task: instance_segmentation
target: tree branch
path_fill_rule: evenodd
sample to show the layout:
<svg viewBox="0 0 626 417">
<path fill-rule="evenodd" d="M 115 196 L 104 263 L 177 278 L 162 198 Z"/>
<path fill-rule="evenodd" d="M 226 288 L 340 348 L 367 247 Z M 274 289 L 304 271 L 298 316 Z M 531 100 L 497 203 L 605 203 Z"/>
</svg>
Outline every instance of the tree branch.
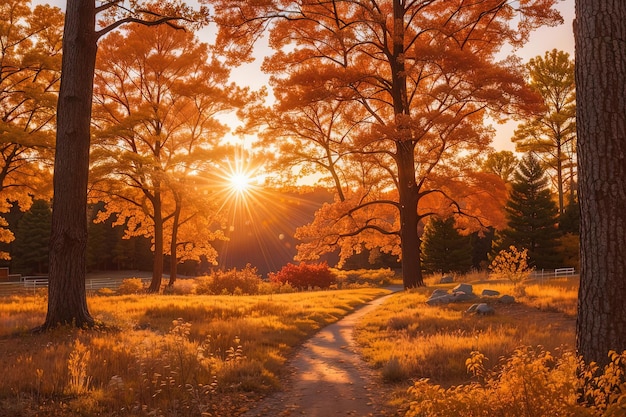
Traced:
<svg viewBox="0 0 626 417">
<path fill-rule="evenodd" d="M 146 20 L 133 17 L 129 17 L 119 20 L 108 26 L 96 32 L 96 35 L 98 39 L 122 25 L 128 23 L 136 23 L 141 24 L 145 26 L 156 26 L 162 24 L 166 24 L 174 29 L 185 30 L 182 26 L 175 25 L 175 24 L 171 22 L 183 20 L 188 22 L 192 22 L 188 19 L 183 17 L 177 17 L 165 16 L 158 19 L 151 21 Z"/>
</svg>

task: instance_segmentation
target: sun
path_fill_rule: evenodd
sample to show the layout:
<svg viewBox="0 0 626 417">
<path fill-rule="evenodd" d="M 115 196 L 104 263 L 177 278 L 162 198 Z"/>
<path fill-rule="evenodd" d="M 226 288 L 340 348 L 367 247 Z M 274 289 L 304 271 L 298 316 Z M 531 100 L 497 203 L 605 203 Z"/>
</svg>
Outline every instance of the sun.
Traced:
<svg viewBox="0 0 626 417">
<path fill-rule="evenodd" d="M 230 186 L 235 192 L 240 193 L 245 193 L 250 189 L 251 185 L 251 180 L 250 176 L 242 172 L 234 173 L 230 176 L 229 180 Z"/>
</svg>

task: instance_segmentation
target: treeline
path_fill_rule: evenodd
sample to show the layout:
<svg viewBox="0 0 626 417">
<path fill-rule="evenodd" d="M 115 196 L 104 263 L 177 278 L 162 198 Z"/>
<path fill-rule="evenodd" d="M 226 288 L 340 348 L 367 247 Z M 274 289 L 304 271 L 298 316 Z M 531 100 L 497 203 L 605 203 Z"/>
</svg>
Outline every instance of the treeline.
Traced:
<svg viewBox="0 0 626 417">
<path fill-rule="evenodd" d="M 211 268 L 254 266 L 274 272 L 293 259 L 311 261 L 328 258 L 343 267 L 401 266 L 406 288 L 423 285 L 422 270 L 445 270 L 452 266 L 429 266 L 430 229 L 437 230 L 437 221 L 453 220 L 455 230 L 472 241 L 472 268 L 480 267 L 499 246 L 511 243 L 527 247 L 537 268 L 566 261 L 552 254 L 561 243 L 569 201 L 574 208 L 576 182 L 573 65 L 567 54 L 554 50 L 523 65 L 517 61 L 498 62 L 493 58 L 504 44 L 522 41 L 505 28 L 518 19 L 479 3 L 460 11 L 447 2 L 422 8 L 413 3 L 395 4 L 398 21 L 413 22 L 404 28 L 380 19 L 380 11 L 365 3 L 354 4 L 362 18 L 341 29 L 334 24 L 353 20 L 352 11 L 307 4 L 292 19 L 274 20 L 281 12 L 214 0 L 220 7 L 220 35 L 216 43 L 203 43 L 192 30 L 180 31 L 168 26 L 125 25 L 99 39 L 93 89 L 90 144 L 88 269 L 146 268 L 152 271 L 151 291 L 159 291 L 163 275 L 200 273 Z M 62 12 L 47 5 L 31 7 L 27 0 L 18 0 L 0 5 L 3 15 L 14 16 L 0 34 L 10 40 L 1 52 L 0 114 L 3 164 L 0 170 L 0 237 L 0 258 L 16 272 L 46 273 L 45 232 L 50 210 L 56 107 L 61 68 Z M 531 152 L 551 183 L 544 186 L 558 204 L 556 216 L 514 206 L 519 178 L 509 178 L 518 168 L 515 155 L 494 151 L 488 117 L 503 117 L 504 113 L 523 119 L 513 139 L 519 152 Z M 267 90 L 253 91 L 230 80 L 232 68 L 248 59 L 259 28 L 247 20 L 266 21 L 270 37 L 285 38 L 284 33 L 296 34 L 289 45 L 276 45 L 263 68 L 270 76 L 274 100 L 267 100 Z M 311 205 L 276 191 L 296 186 L 299 179 L 309 178 L 331 194 Z M 237 115 L 243 132 L 258 136 L 252 150 L 242 150 L 224 143 L 230 128 L 223 117 Z M 521 19 L 526 31 L 560 19 L 559 15 L 534 5 L 524 8 L 527 19 Z M 233 176 L 266 178 L 253 192 L 235 190 L 230 180 Z M 477 16 L 471 37 L 463 38 L 464 27 Z M 318 49 L 318 45 L 334 45 L 339 38 L 342 46 Z M 229 36 L 231 30 L 247 32 L 246 36 Z M 492 19 L 502 31 L 490 33 Z M 542 237 L 552 229 L 560 229 L 551 238 Z M 534 225 L 536 215 L 548 224 Z M 452 259 L 466 256 L 459 250 Z"/>
<path fill-rule="evenodd" d="M 177 266 L 180 275 L 193 276 L 207 274 L 214 270 L 242 269 L 251 263 L 262 276 L 279 270 L 295 258 L 297 242 L 293 235 L 297 227 L 313 218 L 314 212 L 325 203 L 332 200 L 332 196 L 322 188 L 300 192 L 292 191 L 274 192 L 271 210 L 255 209 L 231 219 L 231 227 L 224 233 L 228 239 L 215 244 L 219 254 L 217 266 L 202 259 L 184 261 Z M 99 222 L 94 222 L 105 203 L 90 205 L 87 256 L 87 266 L 89 271 L 123 270 L 138 270 L 151 271 L 154 255 L 151 249 L 152 241 L 146 236 L 125 236 L 126 225 L 115 225 L 115 216 Z M 40 199 L 34 201 L 30 209 L 24 212 L 15 207 L 6 215 L 8 227 L 16 237 L 11 243 L 0 243 L 0 250 L 11 254 L 11 260 L 0 260 L 0 266 L 9 267 L 11 273 L 27 275 L 48 273 L 48 247 L 51 223 L 51 203 Z M 367 259 L 357 257 L 351 262 L 355 268 L 369 263 Z M 166 255 L 164 261 L 167 269 L 172 258 Z M 331 263 L 336 261 L 336 257 L 326 257 Z M 388 265 L 382 261 L 377 261 L 376 265 Z M 394 260 L 386 260 L 392 264 Z"/>
<path fill-rule="evenodd" d="M 538 269 L 552 269 L 565 266 L 579 268 L 579 208 L 576 199 L 571 199 L 561 215 L 554 194 L 550 189 L 548 176 L 538 160 L 533 154 L 529 153 L 523 157 L 512 174 L 512 180 L 509 185 L 510 190 L 505 207 L 506 223 L 499 231 L 491 227 L 485 232 L 466 233 L 456 225 L 454 217 L 431 217 L 425 228 L 423 239 L 422 258 L 425 270 L 431 273 L 465 273 L 474 268 L 486 270 L 495 254 L 512 246 L 528 250 L 529 266 Z"/>
</svg>

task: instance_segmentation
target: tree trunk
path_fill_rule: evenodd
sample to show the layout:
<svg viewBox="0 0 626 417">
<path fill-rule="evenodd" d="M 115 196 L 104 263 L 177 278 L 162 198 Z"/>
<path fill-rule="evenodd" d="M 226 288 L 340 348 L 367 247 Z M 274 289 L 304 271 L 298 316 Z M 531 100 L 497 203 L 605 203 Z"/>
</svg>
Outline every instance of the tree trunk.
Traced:
<svg viewBox="0 0 626 417">
<path fill-rule="evenodd" d="M 170 275 L 169 279 L 168 286 L 173 286 L 176 281 L 177 277 L 177 271 L 178 259 L 176 255 L 177 247 L 177 235 L 179 227 L 181 206 L 179 197 L 176 200 L 176 207 L 173 218 L 171 238 L 170 245 Z"/>
<path fill-rule="evenodd" d="M 419 196 L 415 176 L 415 167 L 414 146 L 409 142 L 397 142 L 397 148 L 396 155 L 398 170 L 398 186 L 400 210 L 400 228 L 402 266 L 403 284 L 405 289 L 418 287 L 424 285 L 421 268 L 420 253 L 421 240 L 418 235 L 418 223 L 419 219 L 417 214 L 418 200 Z"/>
<path fill-rule="evenodd" d="M 393 0 L 394 23 L 393 44 L 393 58 L 390 62 L 393 82 L 392 93 L 397 133 L 395 158 L 398 172 L 398 188 L 400 211 L 400 231 L 403 283 L 405 288 L 412 288 L 424 285 L 421 271 L 420 250 L 421 241 L 418 235 L 418 216 L 417 211 L 419 196 L 415 173 L 415 143 L 410 130 L 404 126 L 403 118 L 410 115 L 408 102 L 406 74 L 404 60 L 405 49 L 404 38 L 404 18 L 405 10 L 400 0 Z"/>
<path fill-rule="evenodd" d="M 563 172 L 563 154 L 560 133 L 556 141 L 557 143 L 556 155 L 557 163 L 557 182 L 558 194 L 559 212 L 559 216 L 562 216 L 564 213 L 564 195 Z"/>
<path fill-rule="evenodd" d="M 97 49 L 95 29 L 95 4 L 93 0 L 67 0 L 63 41 L 62 73 L 57 112 L 57 128 L 54 173 L 54 195 L 50 244 L 50 260 L 48 310 L 43 330 L 62 324 L 71 324 L 79 327 L 90 326 L 95 323 L 87 308 L 85 287 L 87 234 L 87 186 L 89 167 L 90 132 L 93 79 Z"/>
<path fill-rule="evenodd" d="M 156 293 L 160 292 L 163 273 L 163 235 L 164 237 L 163 229 L 162 206 L 160 192 L 156 190 L 153 202 L 154 210 L 154 254 L 152 279 L 147 292 Z"/>
<path fill-rule="evenodd" d="M 577 350 L 587 363 L 594 361 L 601 365 L 608 363 L 607 354 L 609 350 L 623 351 L 626 347 L 626 280 L 624 276 L 626 269 L 626 50 L 624 43 L 626 36 L 626 3 L 621 0 L 576 0 L 576 65 L 578 146 L 581 223 L 581 269 L 577 329 Z"/>
</svg>

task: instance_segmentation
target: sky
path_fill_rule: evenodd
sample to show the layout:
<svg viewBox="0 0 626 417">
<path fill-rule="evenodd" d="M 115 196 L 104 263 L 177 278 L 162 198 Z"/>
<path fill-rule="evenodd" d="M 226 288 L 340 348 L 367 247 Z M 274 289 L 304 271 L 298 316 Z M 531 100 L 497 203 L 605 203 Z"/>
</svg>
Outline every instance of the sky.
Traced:
<svg viewBox="0 0 626 417">
<path fill-rule="evenodd" d="M 529 43 L 523 48 L 515 53 L 522 58 L 524 62 L 528 62 L 530 59 L 556 48 L 570 54 L 570 58 L 574 59 L 574 46 L 573 21 L 575 14 L 575 0 L 560 0 L 556 7 L 560 12 L 564 20 L 564 24 L 554 27 L 546 27 L 539 29 L 532 34 Z M 510 141 L 517 122 L 510 121 L 503 125 L 493 125 L 497 130 L 493 145 L 498 150 L 509 150 L 514 151 L 514 144 Z"/>
<path fill-rule="evenodd" d="M 564 24 L 554 27 L 545 27 L 538 30 L 533 33 L 528 44 L 523 49 L 514 52 L 526 62 L 530 59 L 555 48 L 567 52 L 573 59 L 574 53 L 574 40 L 572 24 L 575 12 L 574 7 L 575 0 L 559 0 L 556 8 L 562 13 Z M 231 77 L 234 82 L 242 83 L 249 86 L 253 89 L 258 89 L 267 83 L 268 77 L 259 70 L 262 60 L 263 48 L 257 48 L 257 61 L 237 68 L 232 71 Z M 493 124 L 496 131 L 493 146 L 498 150 L 514 150 L 514 145 L 510 140 L 517 123 L 512 120 L 502 125 Z M 31 0 L 33 5 L 46 3 L 54 5 L 64 9 L 66 2 L 62 0 L 45 1 L 39 0 Z M 202 40 L 202 34 L 198 35 Z"/>
</svg>

